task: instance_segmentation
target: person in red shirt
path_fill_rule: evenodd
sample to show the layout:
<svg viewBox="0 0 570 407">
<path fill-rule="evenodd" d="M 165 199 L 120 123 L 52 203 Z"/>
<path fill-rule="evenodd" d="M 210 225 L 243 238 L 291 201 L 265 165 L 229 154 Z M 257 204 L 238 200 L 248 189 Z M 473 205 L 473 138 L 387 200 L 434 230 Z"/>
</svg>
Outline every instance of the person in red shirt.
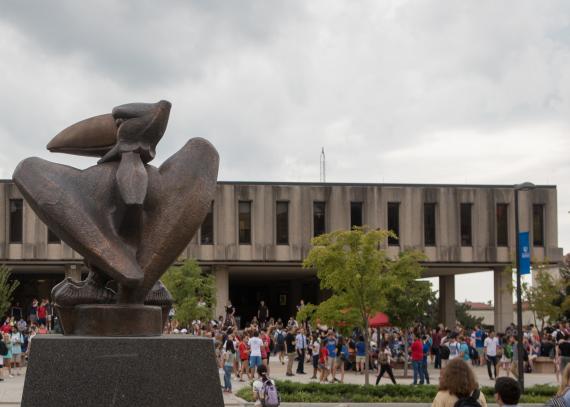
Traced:
<svg viewBox="0 0 570 407">
<path fill-rule="evenodd" d="M 414 385 L 418 384 L 418 376 L 419 378 L 419 384 L 423 385 L 425 380 L 424 373 L 422 368 L 423 354 L 423 344 L 418 335 L 414 333 L 413 336 L 413 342 L 411 348 L 411 355 L 413 371 L 413 383 Z"/>
<path fill-rule="evenodd" d="M 242 339 L 241 337 L 238 347 L 240 358 L 241 364 L 241 368 L 238 376 L 242 382 L 245 381 L 243 376 L 246 372 L 249 377 L 249 368 L 248 364 L 249 358 L 249 350 L 247 344 L 249 338 L 247 334 Z"/>
<path fill-rule="evenodd" d="M 47 323 L 47 315 L 46 300 L 42 300 L 40 305 L 37 309 L 37 319 L 38 325 L 46 325 Z"/>
<path fill-rule="evenodd" d="M 320 383 L 325 383 L 328 376 L 328 370 L 327 370 L 329 354 L 327 347 L 327 339 L 323 339 L 320 345 L 319 356 L 318 367 L 321 372 L 320 377 Z"/>
</svg>

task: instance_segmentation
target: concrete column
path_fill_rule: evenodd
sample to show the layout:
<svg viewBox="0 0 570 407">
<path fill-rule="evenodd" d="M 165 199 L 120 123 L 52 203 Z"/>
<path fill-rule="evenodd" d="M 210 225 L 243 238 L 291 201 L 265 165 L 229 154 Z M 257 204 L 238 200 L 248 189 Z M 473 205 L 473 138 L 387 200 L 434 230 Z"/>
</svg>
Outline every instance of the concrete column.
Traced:
<svg viewBox="0 0 570 407">
<path fill-rule="evenodd" d="M 68 278 L 68 277 L 77 282 L 81 281 L 81 267 L 82 266 L 73 264 L 71 265 L 67 265 L 65 268 L 65 277 Z"/>
<path fill-rule="evenodd" d="M 505 330 L 513 321 L 513 294 L 510 286 L 512 283 L 512 276 L 509 272 L 505 273 L 504 268 L 494 269 L 494 324 L 496 332 L 505 332 Z"/>
<path fill-rule="evenodd" d="M 456 323 L 455 304 L 455 275 L 450 275 L 448 276 L 439 276 L 439 314 L 440 320 L 447 328 L 453 329 Z"/>
<path fill-rule="evenodd" d="M 229 274 L 228 267 L 223 265 L 213 266 L 213 272 L 215 280 L 216 303 L 215 312 L 215 319 L 217 319 L 220 315 L 225 316 L 225 307 L 229 298 Z"/>
</svg>

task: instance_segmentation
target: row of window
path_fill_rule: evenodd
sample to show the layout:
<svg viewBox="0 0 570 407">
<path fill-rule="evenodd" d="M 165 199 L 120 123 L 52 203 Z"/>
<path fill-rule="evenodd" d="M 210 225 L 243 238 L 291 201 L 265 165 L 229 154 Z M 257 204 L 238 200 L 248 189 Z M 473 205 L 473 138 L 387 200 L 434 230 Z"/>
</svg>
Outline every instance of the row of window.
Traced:
<svg viewBox="0 0 570 407">
<path fill-rule="evenodd" d="M 23 239 L 23 199 L 11 199 L 9 202 L 10 215 L 9 220 L 9 243 L 22 243 Z M 49 244 L 57 244 L 61 243 L 61 239 L 53 232 L 48 228 L 47 236 L 47 240 Z"/>
<path fill-rule="evenodd" d="M 276 245 L 289 245 L 289 202 L 283 201 L 276 201 L 275 235 Z M 437 242 L 436 226 L 437 222 L 436 217 L 437 203 L 424 203 L 423 229 L 425 246 L 436 246 Z M 238 205 L 238 234 L 239 244 L 251 244 L 251 201 L 240 201 Z M 472 203 L 460 203 L 460 230 L 461 246 L 472 246 L 473 237 L 472 218 Z M 500 203 L 496 205 L 496 246 L 505 247 L 509 246 L 508 231 L 508 204 Z M 533 207 L 533 246 L 544 247 L 544 205 L 536 203 Z M 326 202 L 314 201 L 313 206 L 313 235 L 317 236 L 326 233 Z M 400 202 L 389 202 L 387 206 L 387 229 L 392 231 L 400 237 Z M 214 244 L 213 202 L 201 229 L 200 238 L 201 244 Z M 363 202 L 350 202 L 350 219 L 352 227 L 363 225 Z M 389 237 L 388 244 L 399 246 L 398 238 Z"/>
<path fill-rule="evenodd" d="M 289 201 L 276 201 L 275 233 L 276 245 L 289 245 Z M 10 199 L 9 238 L 10 243 L 21 243 L 23 239 L 23 201 L 19 199 Z M 252 208 L 251 201 L 239 201 L 238 208 L 238 232 L 239 244 L 251 244 L 252 236 Z M 436 228 L 437 220 L 437 203 L 424 203 L 423 210 L 424 246 L 436 246 L 437 240 Z M 496 206 L 496 246 L 509 246 L 508 204 L 499 202 Z M 461 246 L 472 246 L 472 203 L 460 203 L 460 230 Z M 544 204 L 534 204 L 532 214 L 533 246 L 544 246 Z M 316 201 L 313 204 L 313 235 L 317 236 L 326 233 L 326 202 Z M 200 231 L 200 241 L 202 245 L 214 244 L 214 202 L 212 202 Z M 400 237 L 400 202 L 389 202 L 387 206 L 387 228 Z M 363 226 L 363 202 L 350 202 L 350 218 L 352 226 Z M 60 243 L 61 241 L 57 235 L 48 229 L 47 243 Z M 399 245 L 398 239 L 391 237 L 387 240 L 389 245 Z"/>
</svg>

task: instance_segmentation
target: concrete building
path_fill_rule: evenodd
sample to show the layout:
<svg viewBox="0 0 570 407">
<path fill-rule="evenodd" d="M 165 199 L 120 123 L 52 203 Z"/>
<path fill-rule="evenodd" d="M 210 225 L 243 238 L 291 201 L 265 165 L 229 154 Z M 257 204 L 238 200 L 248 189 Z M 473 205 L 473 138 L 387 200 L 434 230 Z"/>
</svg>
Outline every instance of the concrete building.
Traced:
<svg viewBox="0 0 570 407">
<path fill-rule="evenodd" d="M 466 312 L 470 315 L 476 318 L 482 318 L 482 325 L 487 326 L 495 326 L 495 317 L 494 306 L 486 303 L 476 302 L 466 302 L 471 308 Z M 523 303 L 523 313 L 522 320 L 523 325 L 528 325 L 533 324 L 536 326 L 541 327 L 541 323 L 535 319 L 533 312 L 529 308 L 528 303 Z M 516 304 L 513 304 L 513 321 L 516 321 L 517 313 Z"/>
<path fill-rule="evenodd" d="M 215 274 L 217 289 L 217 315 L 221 313 L 229 297 L 243 318 L 248 319 L 254 314 L 259 300 L 263 299 L 269 304 L 271 315 L 285 317 L 293 313 L 295 305 L 302 299 L 308 302 L 318 302 L 321 298 L 315 273 L 300 267 L 310 248 L 310 239 L 316 234 L 363 225 L 394 230 L 400 238 L 386 243 L 387 250 L 393 255 L 404 249 L 418 249 L 424 251 L 428 259 L 425 263 L 425 277 L 440 277 L 440 319 L 450 326 L 454 321 L 455 274 L 494 270 L 494 320 L 500 329 L 513 321 L 511 293 L 504 289 L 508 278 L 501 271 L 514 259 L 515 244 L 513 188 L 505 185 L 441 185 L 240 182 L 219 182 L 212 208 L 201 229 L 179 258 L 195 257 L 204 269 Z M 12 182 L 0 180 L 0 247 L 0 263 L 8 264 L 23 283 L 18 295 L 22 302 L 37 294 L 47 295 L 51 286 L 66 274 L 79 278 L 81 257 L 48 231 L 46 227 L 35 215 Z M 530 230 L 533 259 L 556 263 L 561 259 L 562 251 L 558 246 L 557 217 L 557 192 L 555 186 L 538 186 L 533 190 L 520 193 L 520 230 Z"/>
</svg>

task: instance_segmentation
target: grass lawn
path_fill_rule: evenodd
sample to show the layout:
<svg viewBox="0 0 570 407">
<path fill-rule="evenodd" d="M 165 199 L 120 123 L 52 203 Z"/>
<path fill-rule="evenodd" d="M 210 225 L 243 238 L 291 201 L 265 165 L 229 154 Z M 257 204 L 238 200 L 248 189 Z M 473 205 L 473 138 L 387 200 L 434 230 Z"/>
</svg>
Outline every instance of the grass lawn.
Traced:
<svg viewBox="0 0 570 407">
<path fill-rule="evenodd" d="M 276 381 L 277 387 L 283 402 L 371 402 L 379 403 L 408 402 L 428 403 L 432 402 L 437 392 L 437 387 L 433 385 L 414 386 L 410 385 L 382 385 L 376 386 L 372 385 L 334 384 L 321 384 L 315 383 L 305 384 L 288 381 Z M 557 391 L 557 387 L 544 385 L 537 385 L 526 389 L 520 403 L 543 403 L 550 399 Z M 249 401 L 253 401 L 251 385 L 238 391 L 237 396 Z M 482 391 L 488 401 L 494 401 L 494 395 L 492 387 L 483 387 Z"/>
</svg>

